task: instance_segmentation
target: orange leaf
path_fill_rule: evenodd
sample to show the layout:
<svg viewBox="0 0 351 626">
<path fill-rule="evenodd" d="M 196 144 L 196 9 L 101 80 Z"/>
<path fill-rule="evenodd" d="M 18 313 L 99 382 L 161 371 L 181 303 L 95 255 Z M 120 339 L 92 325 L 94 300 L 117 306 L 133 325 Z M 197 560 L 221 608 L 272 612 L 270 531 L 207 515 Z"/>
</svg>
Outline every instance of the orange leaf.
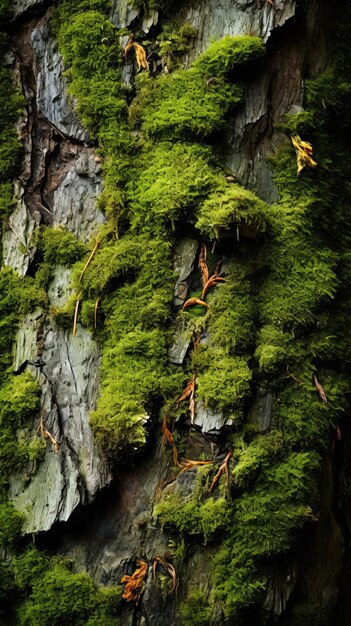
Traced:
<svg viewBox="0 0 351 626">
<path fill-rule="evenodd" d="M 144 579 L 145 579 L 147 572 L 148 566 L 146 562 L 138 559 L 137 564 L 138 566 L 134 573 L 130 576 L 128 575 L 124 575 L 121 580 L 121 584 L 125 584 L 125 588 L 122 596 L 126 601 L 130 601 L 138 605 L 145 587 Z"/>
<path fill-rule="evenodd" d="M 226 282 L 226 279 L 223 278 L 218 276 L 212 275 L 204 286 L 203 289 L 202 294 L 202 298 L 204 298 L 210 288 L 215 286 L 219 283 L 222 282 Z"/>
<path fill-rule="evenodd" d="M 183 460 L 179 463 L 182 468 L 182 470 L 178 473 L 180 474 L 195 467 L 203 466 L 206 465 L 213 464 L 213 461 L 201 461 L 191 460 L 185 459 L 187 460 Z"/>
<path fill-rule="evenodd" d="M 200 269 L 202 278 L 202 282 L 203 286 L 207 283 L 209 276 L 209 272 L 208 267 L 206 262 L 207 254 L 207 249 L 205 244 L 201 244 L 200 248 L 199 259 L 198 265 Z"/>
<path fill-rule="evenodd" d="M 201 300 L 198 298 L 193 297 L 193 298 L 188 299 L 183 305 L 181 310 L 183 311 L 190 306 L 195 305 L 200 305 L 209 308 L 209 305 L 205 302 Z"/>
<path fill-rule="evenodd" d="M 227 485 L 229 482 L 229 472 L 228 465 L 229 461 L 232 456 L 233 452 L 229 450 L 229 452 L 225 458 L 224 462 L 223 462 L 213 480 L 210 487 L 210 491 L 212 491 L 219 479 L 222 474 L 225 473 L 227 478 Z"/>
</svg>

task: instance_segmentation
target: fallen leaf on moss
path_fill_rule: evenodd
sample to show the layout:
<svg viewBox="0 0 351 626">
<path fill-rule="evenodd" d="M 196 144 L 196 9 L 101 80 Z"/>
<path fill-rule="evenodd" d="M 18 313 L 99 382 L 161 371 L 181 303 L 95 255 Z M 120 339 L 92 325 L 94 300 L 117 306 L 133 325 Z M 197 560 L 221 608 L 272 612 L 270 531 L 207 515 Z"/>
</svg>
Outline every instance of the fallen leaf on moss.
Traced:
<svg viewBox="0 0 351 626">
<path fill-rule="evenodd" d="M 205 302 L 201 300 L 198 298 L 193 297 L 193 298 L 188 299 L 183 305 L 181 310 L 183 311 L 190 306 L 195 305 L 200 305 L 209 308 L 209 305 Z"/>
<path fill-rule="evenodd" d="M 172 593 L 177 589 L 178 583 L 175 569 L 173 565 L 167 561 L 163 560 L 162 558 L 157 556 L 158 557 L 154 557 L 153 564 L 153 575 L 155 580 L 157 573 L 157 568 L 160 564 L 172 579 L 172 583 L 170 593 Z"/>
<path fill-rule="evenodd" d="M 317 163 L 312 157 L 313 149 L 311 144 L 308 142 L 300 140 L 302 139 L 297 135 L 293 135 L 295 136 L 291 136 L 291 140 L 296 152 L 297 158 L 297 175 L 306 167 L 316 168 Z"/>
<path fill-rule="evenodd" d="M 227 482 L 227 486 L 229 483 L 229 472 L 228 465 L 229 461 L 232 456 L 233 452 L 229 450 L 229 452 L 225 458 L 224 462 L 223 462 L 213 480 L 210 487 L 210 492 L 211 492 L 219 480 L 220 476 L 225 473 L 226 474 Z"/>
<path fill-rule="evenodd" d="M 148 566 L 146 562 L 142 560 L 137 560 L 137 568 L 131 576 L 127 575 L 124 575 L 121 580 L 121 583 L 126 585 L 125 586 L 122 598 L 129 602 L 133 602 L 137 605 L 139 604 L 142 594 L 145 588 L 145 582 L 144 582 L 147 572 Z"/>
</svg>

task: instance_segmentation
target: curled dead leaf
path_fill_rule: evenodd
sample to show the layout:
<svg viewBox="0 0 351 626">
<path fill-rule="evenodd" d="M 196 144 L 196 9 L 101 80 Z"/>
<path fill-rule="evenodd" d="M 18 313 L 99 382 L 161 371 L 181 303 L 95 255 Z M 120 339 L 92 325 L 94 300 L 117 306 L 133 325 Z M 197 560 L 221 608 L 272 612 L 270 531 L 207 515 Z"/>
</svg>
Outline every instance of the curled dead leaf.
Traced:
<svg viewBox="0 0 351 626">
<path fill-rule="evenodd" d="M 144 582 L 147 572 L 148 566 L 146 562 L 142 560 L 137 560 L 137 568 L 131 576 L 127 575 L 124 575 L 121 580 L 121 583 L 125 585 L 124 591 L 122 597 L 124 599 L 128 602 L 133 602 L 137 605 L 139 604 L 142 594 L 145 588 L 145 582 Z"/>
<path fill-rule="evenodd" d="M 183 305 L 181 310 L 183 311 L 190 306 L 195 305 L 199 305 L 209 308 L 209 305 L 205 302 L 201 300 L 198 298 L 193 297 L 193 298 L 188 299 Z"/>
<path fill-rule="evenodd" d="M 156 581 L 157 571 L 158 566 L 162 566 L 167 573 L 168 573 L 172 580 L 172 584 L 171 586 L 170 593 L 173 593 L 176 589 L 178 585 L 177 577 L 175 569 L 173 565 L 167 561 L 163 560 L 161 557 L 157 556 L 153 558 L 153 576 Z"/>
</svg>

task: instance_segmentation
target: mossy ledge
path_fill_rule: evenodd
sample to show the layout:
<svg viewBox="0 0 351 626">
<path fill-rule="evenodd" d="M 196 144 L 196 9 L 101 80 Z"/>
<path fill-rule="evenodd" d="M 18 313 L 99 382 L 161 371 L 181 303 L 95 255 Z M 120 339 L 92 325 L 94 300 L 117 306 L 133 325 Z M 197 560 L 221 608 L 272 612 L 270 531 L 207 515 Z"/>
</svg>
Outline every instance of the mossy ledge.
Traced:
<svg viewBox="0 0 351 626">
<path fill-rule="evenodd" d="M 229 485 L 221 478 L 216 497 L 207 487 L 216 469 L 197 470 L 197 488 L 187 500 L 163 496 L 155 510 L 162 524 L 189 542 L 208 542 L 219 547 L 213 562 L 212 592 L 206 599 L 189 584 L 181 610 L 184 625 L 210 624 L 216 603 L 222 606 L 228 624 L 244 620 L 248 607 L 257 606 L 266 593 L 267 569 L 275 561 L 293 554 L 298 528 L 316 521 L 319 498 L 317 478 L 322 457 L 329 454 L 330 440 L 347 405 L 347 364 L 350 360 L 349 313 L 350 242 L 349 189 L 344 180 L 351 167 L 348 150 L 350 85 L 343 71 L 350 59 L 344 42 L 326 73 L 306 85 L 306 113 L 286 119 L 286 131 L 305 133 L 314 145 L 319 168 L 296 177 L 296 157 L 288 142 L 275 160 L 276 181 L 281 194 L 279 203 L 269 207 L 248 190 L 227 183 L 212 146 L 214 137 L 242 96 L 242 88 L 235 83 L 235 65 L 262 58 L 263 45 L 256 37 L 226 38 L 213 44 L 190 68 L 154 78 L 138 75 L 135 99 L 129 107 L 118 75 L 122 57 L 116 46 L 117 35 L 108 18 L 109 3 L 102 0 L 72 2 L 62 0 L 55 19 L 60 48 L 64 56 L 72 95 L 77 99 L 79 114 L 99 147 L 104 164 L 105 186 L 99 203 L 109 219 L 99 236 L 101 243 L 87 270 L 82 274 L 89 252 L 67 234 L 51 233 L 67 246 L 67 263 L 74 263 L 73 280 L 83 302 L 80 321 L 93 328 L 96 301 L 101 301 L 96 332 L 103 353 L 101 395 L 91 422 L 98 440 L 117 461 L 145 445 L 147 420 L 157 420 L 157 411 L 162 405 L 174 410 L 174 400 L 195 368 L 198 372 L 198 392 L 206 406 L 222 411 L 235 422 L 226 442 L 233 452 Z M 20 517 L 5 504 L 1 545 L 11 556 L 1 563 L 3 578 L 1 602 L 5 623 L 10 611 L 20 625 L 58 624 L 70 617 L 76 625 L 118 624 L 120 589 L 100 590 L 87 575 L 73 573 L 67 563 L 50 559 L 33 548 L 19 551 Z M 183 369 L 167 364 L 167 351 L 174 313 L 171 307 L 173 288 L 172 251 L 180 223 L 188 222 L 202 240 L 214 242 L 229 234 L 234 243 L 225 283 L 209 297 L 210 310 L 203 322 L 209 341 L 191 354 Z M 38 391 L 29 377 L 21 376 L 15 406 L 5 404 L 14 389 L 9 370 L 11 342 L 21 314 L 37 305 L 37 291 L 33 297 L 31 278 L 23 281 L 7 269 L 1 275 L 12 313 L 5 298 L 4 364 L 5 421 L 12 443 L 23 420 L 36 410 Z M 275 399 L 274 427 L 268 435 L 257 435 L 247 421 L 247 406 L 256 387 L 264 388 Z M 48 229 L 42 244 L 48 266 L 55 262 Z M 323 404 L 313 382 L 317 373 L 329 401 Z M 5 128 L 11 128 L 19 110 L 17 99 Z M 73 317 L 74 299 L 64 313 Z M 8 595 L 15 599 L 12 607 L 4 603 Z M 253 241 L 247 236 L 247 229 L 255 231 Z M 46 286 L 49 274 L 44 274 L 42 283 Z M 12 207 L 8 198 L 4 213 Z"/>
</svg>

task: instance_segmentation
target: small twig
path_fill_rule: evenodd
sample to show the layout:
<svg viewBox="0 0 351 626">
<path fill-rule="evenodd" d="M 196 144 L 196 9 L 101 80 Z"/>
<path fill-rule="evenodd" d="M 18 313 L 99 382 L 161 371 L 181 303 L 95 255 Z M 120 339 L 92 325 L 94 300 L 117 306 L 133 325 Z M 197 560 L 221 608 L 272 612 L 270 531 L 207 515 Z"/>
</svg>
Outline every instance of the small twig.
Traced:
<svg viewBox="0 0 351 626">
<path fill-rule="evenodd" d="M 94 247 L 83 269 L 81 273 L 79 279 L 79 281 L 80 283 L 85 272 L 89 266 L 96 252 L 100 245 L 101 241 L 102 240 L 97 239 Z"/>
<path fill-rule="evenodd" d="M 74 318 L 73 329 L 73 336 L 76 336 L 77 328 L 77 323 L 79 307 L 80 302 L 81 292 L 78 297 L 76 302 Z"/>
<path fill-rule="evenodd" d="M 98 328 L 97 327 L 97 313 L 99 305 L 101 302 L 101 297 L 98 297 L 95 303 L 94 312 L 94 329 Z"/>
</svg>

